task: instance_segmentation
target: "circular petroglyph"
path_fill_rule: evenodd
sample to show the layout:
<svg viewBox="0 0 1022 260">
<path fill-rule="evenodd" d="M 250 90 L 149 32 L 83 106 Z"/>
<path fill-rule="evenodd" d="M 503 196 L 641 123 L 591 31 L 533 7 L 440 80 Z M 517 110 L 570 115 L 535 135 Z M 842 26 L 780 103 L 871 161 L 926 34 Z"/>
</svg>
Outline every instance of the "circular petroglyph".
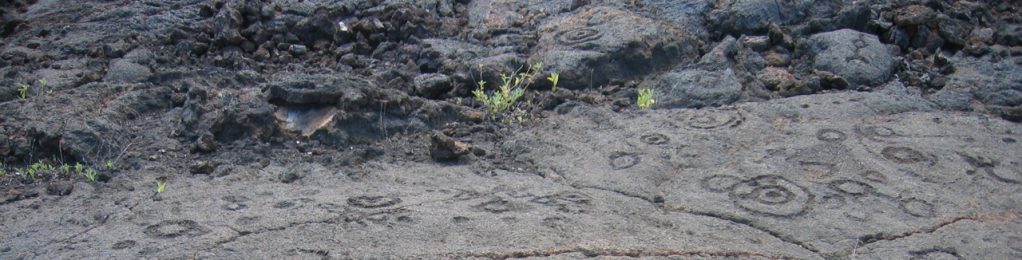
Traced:
<svg viewBox="0 0 1022 260">
<path fill-rule="evenodd" d="M 920 217 L 931 217 L 935 216 L 935 212 L 934 205 L 919 199 L 911 198 L 900 201 L 899 205 L 902 210 L 908 214 L 913 216 Z"/>
<path fill-rule="evenodd" d="M 985 169 L 985 170 L 989 176 L 999 181 L 1009 183 L 1015 184 L 1022 183 L 1022 171 L 1017 167 L 989 167 Z"/>
<path fill-rule="evenodd" d="M 731 190 L 730 197 L 738 207 L 754 213 L 778 217 L 783 217 L 799 215 L 805 212 L 813 201 L 814 197 L 807 189 L 796 184 L 780 176 L 774 175 L 762 175 L 735 185 Z"/>
<path fill-rule="evenodd" d="M 563 31 L 557 34 L 556 38 L 559 43 L 565 45 L 573 45 L 577 44 L 584 43 L 596 40 L 602 37 L 602 32 L 591 28 L 576 28 Z"/>
<path fill-rule="evenodd" d="M 865 183 L 857 181 L 851 180 L 836 180 L 829 183 L 828 186 L 832 189 L 839 192 L 849 195 L 858 196 L 863 196 L 872 194 L 875 190 L 875 188 Z"/>
<path fill-rule="evenodd" d="M 818 140 L 829 142 L 839 142 L 845 140 L 847 136 L 845 133 L 835 129 L 821 129 L 817 131 L 816 136 Z"/>
<path fill-rule="evenodd" d="M 923 162 L 932 162 L 931 158 L 920 152 L 914 149 L 906 147 L 886 147 L 880 152 L 885 159 L 899 163 L 906 164 L 918 163 Z"/>
<path fill-rule="evenodd" d="M 726 127 L 735 127 L 741 124 L 743 120 L 741 114 L 736 111 L 730 110 L 703 110 L 697 112 L 687 119 L 687 126 L 696 129 L 714 129 Z"/>
<path fill-rule="evenodd" d="M 193 237 L 200 236 L 211 231 L 192 220 L 166 220 L 157 224 L 148 226 L 143 232 L 148 236 L 154 238 L 174 238 L 182 236 Z"/>
<path fill-rule="evenodd" d="M 702 188 L 712 192 L 720 193 L 730 191 L 733 186 L 741 182 L 741 179 L 737 177 L 728 175 L 713 175 L 701 179 L 700 183 Z"/>
<path fill-rule="evenodd" d="M 378 208 L 392 206 L 397 204 L 402 201 L 399 197 L 385 196 L 355 196 L 357 197 L 352 197 L 347 200 L 347 203 L 352 206 L 362 208 Z"/>
<path fill-rule="evenodd" d="M 620 152 L 613 152 L 609 157 L 609 163 L 612 169 L 617 170 L 627 169 L 636 165 L 640 162 L 640 157 L 636 154 L 632 153 Z"/>
<path fill-rule="evenodd" d="M 662 134 L 657 133 L 653 133 L 651 134 L 647 134 L 640 137 L 640 140 L 644 143 L 652 145 L 660 145 L 668 143 L 670 140 L 668 137 Z"/>
</svg>

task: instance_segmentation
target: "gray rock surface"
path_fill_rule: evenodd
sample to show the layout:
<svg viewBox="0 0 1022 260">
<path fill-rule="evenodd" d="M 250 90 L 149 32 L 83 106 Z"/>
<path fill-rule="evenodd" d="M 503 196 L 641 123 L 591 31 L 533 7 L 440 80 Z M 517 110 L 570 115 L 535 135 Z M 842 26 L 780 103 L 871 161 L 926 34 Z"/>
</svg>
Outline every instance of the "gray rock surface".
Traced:
<svg viewBox="0 0 1022 260">
<path fill-rule="evenodd" d="M 817 34 L 808 38 L 803 48 L 813 61 L 813 69 L 827 71 L 840 76 L 850 83 L 867 87 L 887 82 L 893 74 L 895 60 L 886 46 L 880 42 L 876 36 L 846 29 Z"/>
<path fill-rule="evenodd" d="M 765 31 L 771 22 L 785 24 L 800 21 L 805 18 L 806 14 L 804 11 L 814 4 L 813 1 L 804 0 L 786 1 L 762 0 L 738 0 L 734 1 L 720 1 L 719 6 L 709 13 L 708 18 L 710 24 L 719 28 L 727 34 L 754 31 Z"/>
<path fill-rule="evenodd" d="M 560 86 L 575 89 L 606 84 L 612 80 L 623 81 L 639 78 L 643 75 L 642 71 L 657 71 L 679 63 L 694 60 L 698 44 L 682 31 L 666 23 L 650 19 L 628 11 L 609 7 L 598 7 L 576 11 L 565 17 L 554 19 L 540 27 L 541 34 L 538 44 L 530 56 L 532 60 L 542 62 L 548 71 L 560 73 Z"/>
<path fill-rule="evenodd" d="M 157 162 L 145 162 L 138 174 L 122 176 L 107 184 L 75 182 L 71 194 L 48 195 L 43 191 L 4 194 L 0 209 L 4 231 L 0 236 L 6 243 L 0 257 L 76 258 L 102 255 L 115 258 L 162 257 L 234 258 L 371 257 L 418 258 L 600 257 L 607 256 L 774 259 L 778 258 L 823 259 L 838 256 L 874 258 L 946 257 L 955 256 L 968 259 L 1019 258 L 1022 252 L 1014 243 L 1020 235 L 1017 211 L 1022 200 L 1020 125 L 981 115 L 916 110 L 886 111 L 882 107 L 909 106 L 921 101 L 902 99 L 898 86 L 888 86 L 889 93 L 841 93 L 805 96 L 712 109 L 661 109 L 618 113 L 606 108 L 581 105 L 548 119 L 542 125 L 516 133 L 491 150 L 514 149 L 514 162 L 533 162 L 493 168 L 481 163 L 451 166 L 429 162 L 400 161 L 367 163 L 362 170 L 342 170 L 317 162 L 287 163 L 244 163 L 213 169 L 210 177 L 172 174 Z M 156 194 L 153 175 L 168 183 L 164 192 Z M 113 185 L 135 188 L 116 192 L 104 191 Z"/>
<path fill-rule="evenodd" d="M 413 0 L 359 1 L 237 0 L 55 1 L 15 0 L 0 4 L 0 188 L 0 259 L 623 259 L 1022 259 L 1022 142 L 1022 67 L 1018 14 L 1022 7 L 1011 1 L 667 0 Z M 502 75 L 539 61 L 548 72 L 561 72 L 560 88 L 553 90 L 540 75 L 510 112 L 493 119 L 471 93 L 480 79 L 496 86 Z M 636 89 L 655 88 L 656 110 L 635 108 Z M 65 163 L 97 171 L 96 177 L 60 166 Z M 17 86 L 34 83 L 23 99 Z"/>
<path fill-rule="evenodd" d="M 661 76 L 653 88 L 656 99 L 656 107 L 679 108 L 721 106 L 732 103 L 738 100 L 742 90 L 742 85 L 735 74 L 730 68 L 714 71 L 698 68 L 673 72 L 669 72 Z"/>
<path fill-rule="evenodd" d="M 947 83 L 944 87 L 928 98 L 945 108 L 964 110 L 974 109 L 972 102 L 977 101 L 987 105 L 994 106 L 1017 107 L 1022 105 L 1022 75 L 1016 72 L 1022 70 L 1022 65 L 1017 61 L 1022 61 L 1022 58 L 1009 58 L 998 60 L 990 60 L 986 58 L 978 58 L 965 55 L 958 55 L 952 58 L 952 63 L 955 68 L 955 72 L 949 75 Z"/>
<path fill-rule="evenodd" d="M 697 64 L 681 64 L 671 71 L 665 73 L 646 83 L 652 88 L 657 102 L 653 107 L 662 108 L 691 108 L 719 106 L 730 104 L 738 100 L 743 92 L 743 81 L 740 75 L 751 77 L 748 71 L 759 71 L 763 66 L 763 60 L 757 55 L 749 53 L 748 49 L 738 43 L 736 39 L 729 36 L 724 39 L 708 53 L 701 57 Z"/>
<path fill-rule="evenodd" d="M 124 59 L 118 59 L 111 62 L 103 79 L 105 81 L 111 83 L 137 83 L 148 79 L 153 74 L 151 69 L 149 67 Z"/>
</svg>

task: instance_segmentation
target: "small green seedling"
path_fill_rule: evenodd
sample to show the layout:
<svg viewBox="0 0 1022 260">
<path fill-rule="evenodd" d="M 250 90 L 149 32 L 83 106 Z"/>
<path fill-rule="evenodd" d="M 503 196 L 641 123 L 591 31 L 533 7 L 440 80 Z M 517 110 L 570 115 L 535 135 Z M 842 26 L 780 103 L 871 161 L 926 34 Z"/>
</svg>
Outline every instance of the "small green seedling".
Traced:
<svg viewBox="0 0 1022 260">
<path fill-rule="evenodd" d="M 159 180 L 157 180 L 156 185 L 157 183 L 157 188 L 156 190 L 157 194 L 160 194 L 165 191 L 166 187 L 166 182 Z"/>
<path fill-rule="evenodd" d="M 76 162 L 75 166 L 74 167 L 76 173 L 79 174 L 84 174 L 85 170 L 85 167 L 80 162 Z"/>
<path fill-rule="evenodd" d="M 66 163 L 63 163 L 60 167 L 60 172 L 64 174 L 69 174 L 71 169 L 71 166 Z"/>
<path fill-rule="evenodd" d="M 107 161 L 105 165 L 107 169 L 113 169 L 114 167 L 114 165 L 112 161 Z"/>
<path fill-rule="evenodd" d="M 559 73 L 550 73 L 550 74 L 547 78 L 552 84 L 551 92 L 556 92 L 559 79 Z"/>
<path fill-rule="evenodd" d="M 496 119 L 497 116 L 506 112 L 515 105 L 520 98 L 525 95 L 525 90 L 531 85 L 534 79 L 542 73 L 542 63 L 537 63 L 528 67 L 523 72 L 521 67 L 510 75 L 506 74 L 501 75 L 502 84 L 494 91 L 488 94 L 485 89 L 486 82 L 482 80 L 477 82 L 478 88 L 472 92 L 476 100 L 481 103 L 490 110 L 489 115 L 491 119 Z M 556 89 L 556 82 L 558 75 L 552 73 L 548 79 L 555 83 L 554 86 Z"/>
<path fill-rule="evenodd" d="M 38 80 L 39 86 L 39 88 L 43 90 L 48 94 L 52 94 L 52 89 L 47 89 L 46 86 L 48 82 L 46 79 L 40 79 Z"/>
<path fill-rule="evenodd" d="M 24 100 L 28 98 L 28 94 L 30 86 L 26 84 L 19 84 L 18 89 L 19 97 Z"/>
<path fill-rule="evenodd" d="M 639 94 L 637 100 L 637 104 L 640 109 L 645 109 L 656 103 L 655 102 L 653 89 L 649 88 L 639 89 Z"/>
<path fill-rule="evenodd" d="M 98 174 L 96 171 L 90 168 L 91 169 L 86 169 L 84 174 L 83 175 L 86 179 L 92 182 L 94 182 L 97 180 Z"/>
</svg>

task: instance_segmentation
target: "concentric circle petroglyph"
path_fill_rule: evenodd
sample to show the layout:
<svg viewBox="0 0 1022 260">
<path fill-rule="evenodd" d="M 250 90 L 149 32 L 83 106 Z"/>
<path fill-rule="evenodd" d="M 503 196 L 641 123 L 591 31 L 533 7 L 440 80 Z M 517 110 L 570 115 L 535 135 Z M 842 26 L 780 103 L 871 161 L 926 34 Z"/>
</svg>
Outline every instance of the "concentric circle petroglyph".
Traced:
<svg viewBox="0 0 1022 260">
<path fill-rule="evenodd" d="M 818 140 L 829 142 L 839 142 L 845 140 L 847 136 L 845 133 L 835 129 L 821 129 L 817 131 L 816 136 Z"/>
<path fill-rule="evenodd" d="M 736 185 L 731 189 L 730 196 L 733 201 L 738 207 L 753 213 L 777 217 L 786 217 L 799 215 L 804 213 L 810 206 L 814 199 L 814 195 L 810 193 L 807 189 L 796 184 L 780 176 L 774 175 L 762 175 L 740 183 Z"/>
<path fill-rule="evenodd" d="M 397 204 L 402 201 L 399 197 L 385 196 L 355 196 L 357 197 L 352 197 L 347 200 L 347 203 L 352 206 L 362 208 L 378 208 L 392 206 Z"/>
<path fill-rule="evenodd" d="M 901 200 L 899 203 L 900 208 L 905 212 L 910 215 L 918 217 L 931 217 L 935 216 L 935 210 L 934 205 L 925 201 L 918 199 L 912 198 Z"/>
<path fill-rule="evenodd" d="M 651 134 L 647 134 L 640 137 L 640 140 L 644 143 L 652 145 L 660 145 L 668 143 L 670 140 L 668 137 L 662 134 L 657 133 L 653 133 Z"/>
<path fill-rule="evenodd" d="M 865 183 L 857 181 L 851 180 L 844 179 L 832 181 L 828 184 L 829 188 L 847 195 L 858 196 L 864 196 L 869 195 L 875 192 L 875 188 Z"/>
<path fill-rule="evenodd" d="M 636 154 L 632 153 L 620 152 L 613 152 L 609 157 L 609 163 L 612 169 L 617 170 L 627 169 L 636 165 L 640 162 L 640 157 Z"/>
<path fill-rule="evenodd" d="M 726 192 L 730 191 L 733 186 L 741 182 L 741 179 L 737 177 L 728 175 L 713 175 L 706 177 L 702 178 L 700 182 L 702 188 L 708 191 L 719 193 Z"/>
<path fill-rule="evenodd" d="M 557 34 L 556 38 L 559 43 L 565 45 L 573 45 L 593 41 L 598 39 L 602 37 L 602 32 L 591 28 L 576 28 L 563 31 Z"/>
<path fill-rule="evenodd" d="M 694 129 L 714 129 L 728 127 L 735 127 L 741 124 L 744 120 L 739 112 L 732 110 L 702 110 L 694 113 L 694 114 L 687 118 L 687 126 Z"/>
</svg>

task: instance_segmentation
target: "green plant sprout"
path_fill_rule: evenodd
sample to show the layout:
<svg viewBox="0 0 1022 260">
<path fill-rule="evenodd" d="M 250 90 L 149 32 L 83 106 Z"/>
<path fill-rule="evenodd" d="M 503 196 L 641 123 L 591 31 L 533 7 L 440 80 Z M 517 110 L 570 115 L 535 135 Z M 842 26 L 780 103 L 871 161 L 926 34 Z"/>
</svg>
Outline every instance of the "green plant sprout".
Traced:
<svg viewBox="0 0 1022 260">
<path fill-rule="evenodd" d="M 114 165 L 112 161 L 107 161 L 105 165 L 106 168 L 109 169 L 113 169 L 114 167 Z"/>
<path fill-rule="evenodd" d="M 637 100 L 637 104 L 640 109 L 645 109 L 656 103 L 655 102 L 653 89 L 649 88 L 639 89 L 639 94 Z"/>
<path fill-rule="evenodd" d="M 515 104 L 524 95 L 525 91 L 532 83 L 534 78 L 542 72 L 542 63 L 535 63 L 535 65 L 528 67 L 523 73 L 520 68 L 510 75 L 504 74 L 501 75 L 502 84 L 497 89 L 488 95 L 485 90 L 486 81 L 482 80 L 477 82 L 478 88 L 472 92 L 476 99 L 489 109 L 489 113 L 491 120 L 495 120 L 497 116 L 504 113 Z"/>
<path fill-rule="evenodd" d="M 23 100 L 28 98 L 29 87 L 31 87 L 29 85 L 25 84 L 19 84 L 18 90 L 19 96 Z"/>
<path fill-rule="evenodd" d="M 47 170 L 51 170 L 52 168 L 53 167 L 45 163 L 41 162 L 37 162 L 32 164 L 31 164 L 26 171 L 27 176 L 34 179 L 38 175 L 43 172 Z"/>
<path fill-rule="evenodd" d="M 557 86 L 559 79 L 559 73 L 550 73 L 550 74 L 547 78 L 552 84 L 551 92 L 556 92 L 557 90 Z"/>
<path fill-rule="evenodd" d="M 165 191 L 166 187 L 166 182 L 164 182 L 159 180 L 158 179 L 156 183 L 157 185 L 157 190 L 156 188 L 157 194 L 159 194 Z"/>
<path fill-rule="evenodd" d="M 94 182 L 97 180 L 98 174 L 96 171 L 90 168 L 91 169 L 86 169 L 85 173 L 83 175 L 86 179 L 92 182 Z"/>
<path fill-rule="evenodd" d="M 64 174 L 69 174 L 70 172 L 71 166 L 66 163 L 63 163 L 60 167 L 60 172 Z"/>
<path fill-rule="evenodd" d="M 80 162 L 76 162 L 75 166 L 74 167 L 76 173 L 79 174 L 83 174 L 85 169 L 84 164 L 83 166 Z"/>
<path fill-rule="evenodd" d="M 52 94 L 52 89 L 47 89 L 46 86 L 48 82 L 46 79 L 40 79 L 38 80 L 39 86 L 39 88 L 44 90 L 46 94 Z"/>
</svg>

